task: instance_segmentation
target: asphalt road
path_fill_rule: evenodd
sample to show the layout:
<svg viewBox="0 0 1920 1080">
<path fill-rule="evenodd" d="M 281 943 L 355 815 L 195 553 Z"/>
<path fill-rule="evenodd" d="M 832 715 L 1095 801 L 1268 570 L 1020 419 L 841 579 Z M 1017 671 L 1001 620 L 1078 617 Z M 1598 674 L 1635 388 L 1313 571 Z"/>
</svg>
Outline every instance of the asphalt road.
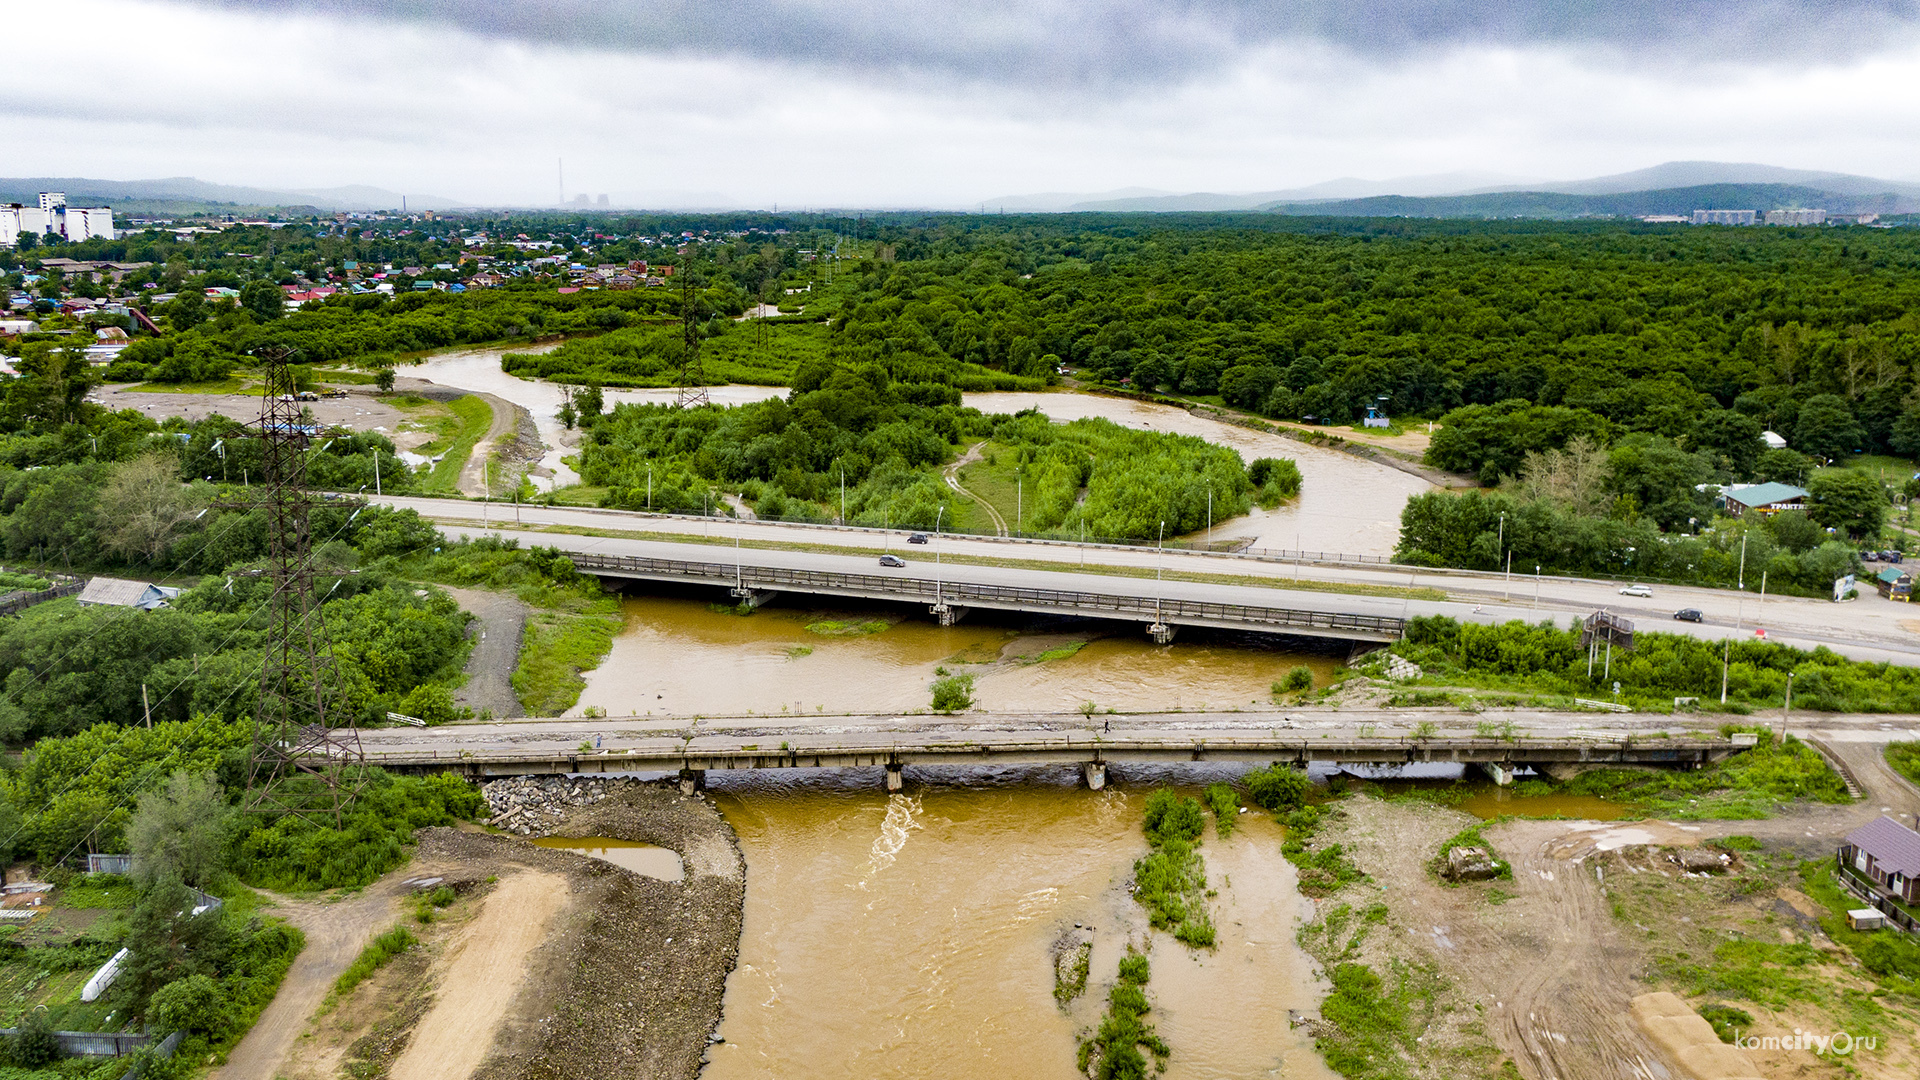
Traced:
<svg viewBox="0 0 1920 1080">
<path fill-rule="evenodd" d="M 1770 640 L 1805 648 L 1824 646 L 1855 659 L 1920 665 L 1920 610 L 1881 598 L 1868 586 L 1858 600 L 1842 604 L 1802 597 L 1758 596 L 1758 582 L 1749 582 L 1749 592 L 1661 584 L 1645 599 L 1620 595 L 1620 583 L 1585 579 L 1385 566 L 1320 565 L 1233 554 L 942 535 L 936 545 L 943 554 L 1061 564 L 1165 569 L 1269 579 L 1276 590 L 1177 583 L 1179 589 L 1208 589 L 1207 599 L 1397 616 L 1439 614 L 1485 623 L 1552 618 L 1563 625 L 1603 608 L 1634 620 L 1638 629 L 1680 633 L 1711 640 L 1751 638 L 1759 626 Z M 878 572 L 876 560 L 863 552 L 888 548 L 910 560 L 905 572 L 926 575 L 935 545 L 907 545 L 907 531 L 813 526 L 719 518 L 704 519 L 607 510 L 528 506 L 388 496 L 380 502 L 412 508 L 444 524 L 514 535 L 516 524 L 675 535 L 686 541 L 641 541 L 531 530 L 519 534 L 523 542 L 573 551 L 729 561 L 735 540 L 857 548 L 861 556 L 813 556 L 846 560 L 809 567 Z M 1285 590 L 1284 581 L 1295 578 L 1326 583 L 1427 587 L 1445 591 L 1451 599 L 1441 602 Z M 1150 597 L 1159 586 L 1136 578 L 1112 577 L 1096 588 L 1097 575 L 1065 571 L 1022 581 L 1035 587 L 1119 592 Z M 765 565 L 803 565 L 773 562 L 774 555 L 814 555 L 751 549 L 746 554 Z M 1674 610 L 1699 608 L 1705 621 L 1695 624 L 1672 619 Z M 950 564 L 940 569 L 951 580 L 961 580 L 962 567 Z M 695 555 L 689 546 L 703 543 L 726 549 Z M 1004 573 L 1042 573 L 967 566 Z"/>
</svg>

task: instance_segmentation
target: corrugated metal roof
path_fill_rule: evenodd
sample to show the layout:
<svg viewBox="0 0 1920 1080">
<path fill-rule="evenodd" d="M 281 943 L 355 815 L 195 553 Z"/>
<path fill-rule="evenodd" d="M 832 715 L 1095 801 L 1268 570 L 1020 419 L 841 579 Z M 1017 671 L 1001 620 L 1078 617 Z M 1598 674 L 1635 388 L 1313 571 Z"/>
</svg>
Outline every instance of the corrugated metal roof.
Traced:
<svg viewBox="0 0 1920 1080">
<path fill-rule="evenodd" d="M 90 580 L 77 599 L 82 606 L 94 604 L 133 607 L 141 602 L 151 587 L 148 583 L 107 577 L 95 577 Z"/>
<path fill-rule="evenodd" d="M 1775 503 L 1798 498 L 1805 499 L 1809 493 L 1804 489 L 1781 483 L 1769 482 L 1727 493 L 1726 498 L 1747 507 L 1763 507 Z"/>
<path fill-rule="evenodd" d="M 1864 850 L 1876 860 L 1881 870 L 1900 873 L 1909 878 L 1920 877 L 1920 832 L 1916 832 L 1893 818 L 1883 816 L 1846 835 L 1846 842 Z"/>
</svg>

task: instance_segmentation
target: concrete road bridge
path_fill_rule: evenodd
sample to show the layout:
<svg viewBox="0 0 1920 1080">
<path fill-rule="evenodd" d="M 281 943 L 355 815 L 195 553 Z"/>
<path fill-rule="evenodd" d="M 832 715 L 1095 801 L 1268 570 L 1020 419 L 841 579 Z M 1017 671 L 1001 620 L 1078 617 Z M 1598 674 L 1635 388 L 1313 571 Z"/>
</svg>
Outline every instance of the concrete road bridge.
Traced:
<svg viewBox="0 0 1920 1080">
<path fill-rule="evenodd" d="M 1199 583 L 963 565 L 941 565 L 922 560 L 895 568 L 879 567 L 872 560 L 800 552 L 735 548 L 731 562 L 710 557 L 727 549 L 692 550 L 685 544 L 659 544 L 649 554 L 569 553 L 578 570 L 603 578 L 699 584 L 722 588 L 741 603 L 756 606 L 781 593 L 925 604 L 942 625 L 950 625 L 974 608 L 1137 621 L 1157 643 L 1171 642 L 1179 626 L 1274 632 L 1364 642 L 1391 642 L 1403 635 L 1405 618 L 1373 609 L 1399 607 L 1398 602 L 1307 592 L 1288 592 Z M 1281 603 L 1253 602 L 1279 598 Z"/>
<path fill-rule="evenodd" d="M 820 722 L 741 721 L 710 731 L 697 722 L 576 720 L 511 722 L 365 732 L 362 744 L 369 762 L 395 771 L 450 772 L 477 779 L 533 774 L 678 772 L 689 792 L 702 785 L 708 770 L 884 767 L 889 790 L 899 790 L 907 766 L 1080 765 L 1089 787 L 1104 787 L 1107 765 L 1209 762 L 1366 764 L 1453 763 L 1477 767 L 1505 785 L 1523 765 L 1550 771 L 1558 766 L 1647 765 L 1695 769 L 1742 751 L 1753 743 L 1711 734 L 1571 728 L 1505 738 L 1459 733 L 1382 735 L 1370 725 L 1328 731 L 1276 718 L 1263 730 L 1246 721 L 1232 727 L 1131 724 L 1113 732 L 1090 720 L 1068 725 L 1040 720 L 963 724 L 936 718 L 900 717 L 867 724 L 824 725 Z"/>
</svg>

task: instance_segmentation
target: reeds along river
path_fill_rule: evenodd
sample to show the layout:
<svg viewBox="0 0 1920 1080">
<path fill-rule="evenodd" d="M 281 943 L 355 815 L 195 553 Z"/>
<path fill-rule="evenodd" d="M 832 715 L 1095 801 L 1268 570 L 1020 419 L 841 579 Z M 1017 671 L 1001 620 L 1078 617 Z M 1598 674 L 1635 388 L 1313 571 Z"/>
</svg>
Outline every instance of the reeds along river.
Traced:
<svg viewBox="0 0 1920 1080">
<path fill-rule="evenodd" d="M 1224 842 L 1210 833 L 1203 844 L 1219 935 L 1217 949 L 1195 952 L 1146 927 L 1143 912 L 1124 889 L 1134 861 L 1147 851 L 1139 820 L 1146 784 L 1092 792 L 1076 787 L 1074 771 L 970 771 L 966 787 L 920 786 L 890 797 L 879 791 L 878 776 L 814 774 L 811 780 L 757 773 L 716 778 L 717 797 L 747 856 L 748 886 L 740 962 L 728 984 L 721 1035 L 704 1076 L 717 1080 L 968 1077 L 1074 1078 L 1077 1041 L 1096 1025 L 1128 940 L 1150 951 L 1153 1021 L 1172 1048 L 1170 1080 L 1237 1080 L 1271 1076 L 1332 1080 L 1303 1033 L 1289 1029 L 1287 1009 L 1313 1009 L 1319 998 L 1307 959 L 1294 945 L 1297 921 L 1310 913 L 1279 850 L 1279 829 L 1262 815 L 1242 814 L 1243 829 Z M 1097 928 L 1086 994 L 1064 1010 L 1054 999 L 1052 943 L 1076 922 Z"/>
</svg>

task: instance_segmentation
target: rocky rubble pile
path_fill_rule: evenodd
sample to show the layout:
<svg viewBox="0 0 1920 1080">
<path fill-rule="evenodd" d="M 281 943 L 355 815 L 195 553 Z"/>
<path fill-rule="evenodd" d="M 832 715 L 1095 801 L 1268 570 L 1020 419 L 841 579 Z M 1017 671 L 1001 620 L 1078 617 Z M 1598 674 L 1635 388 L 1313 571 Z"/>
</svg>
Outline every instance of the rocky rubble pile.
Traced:
<svg viewBox="0 0 1920 1080">
<path fill-rule="evenodd" d="M 481 822 L 520 836 L 542 836 L 573 809 L 593 805 L 610 797 L 620 780 L 525 776 L 498 780 L 482 785 L 481 791 L 491 810 L 491 816 Z"/>
</svg>

